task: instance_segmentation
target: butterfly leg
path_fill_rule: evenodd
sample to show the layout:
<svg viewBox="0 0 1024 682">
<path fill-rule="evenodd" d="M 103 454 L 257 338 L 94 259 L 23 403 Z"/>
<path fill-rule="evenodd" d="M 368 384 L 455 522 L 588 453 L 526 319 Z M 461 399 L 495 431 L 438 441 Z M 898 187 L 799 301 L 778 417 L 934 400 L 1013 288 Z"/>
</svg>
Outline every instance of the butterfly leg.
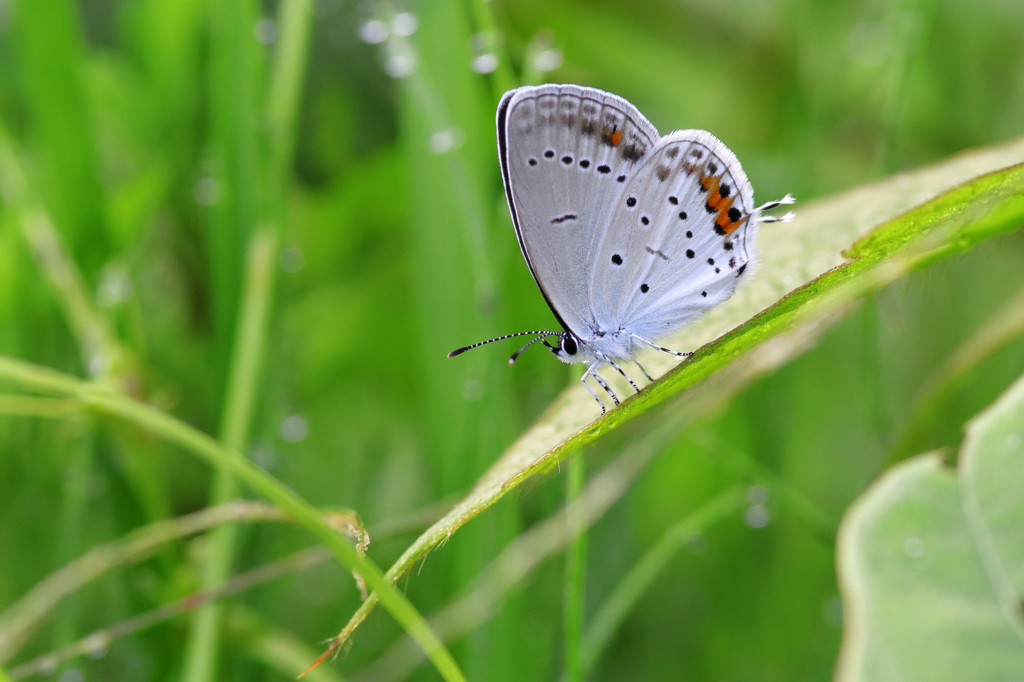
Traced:
<svg viewBox="0 0 1024 682">
<path fill-rule="evenodd" d="M 623 369 L 616 364 L 609 358 L 606 356 L 602 355 L 599 356 L 602 361 L 611 366 L 619 372 L 629 383 L 635 390 L 638 394 L 641 391 L 633 380 L 625 373 Z"/>
<path fill-rule="evenodd" d="M 615 405 L 618 405 L 620 401 L 604 379 L 595 370 L 602 361 L 600 360 L 590 365 L 581 379 L 587 389 L 600 405 L 602 410 L 602 415 L 606 412 L 604 404 L 586 381 L 587 376 L 593 376 L 595 380 L 608 394 L 612 399 Z"/>
<path fill-rule="evenodd" d="M 691 352 L 680 352 L 663 347 L 639 336 L 635 334 L 631 336 L 646 345 L 660 351 L 675 355 L 679 357 L 688 357 L 694 354 Z"/>
<path fill-rule="evenodd" d="M 642 372 L 649 382 L 653 383 L 654 379 L 651 376 L 641 364 L 638 360 L 634 359 L 634 362 L 637 366 Z"/>
<path fill-rule="evenodd" d="M 583 380 L 582 379 L 583 384 L 587 390 L 598 403 L 601 409 L 601 415 L 603 416 L 606 411 L 606 407 L 597 394 L 585 380 L 585 376 Z"/>
</svg>

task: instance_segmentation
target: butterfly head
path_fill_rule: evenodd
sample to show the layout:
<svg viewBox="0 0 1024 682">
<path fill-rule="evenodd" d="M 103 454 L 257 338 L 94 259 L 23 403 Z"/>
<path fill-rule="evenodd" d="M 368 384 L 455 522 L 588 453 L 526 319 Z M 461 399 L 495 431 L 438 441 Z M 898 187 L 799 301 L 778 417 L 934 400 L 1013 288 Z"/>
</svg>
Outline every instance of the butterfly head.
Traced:
<svg viewBox="0 0 1024 682">
<path fill-rule="evenodd" d="M 557 345 L 553 345 L 545 341 L 544 343 L 555 357 L 568 364 L 573 364 L 581 361 L 582 349 L 581 347 L 582 343 L 575 334 L 567 330 L 563 330 L 558 336 L 558 341 Z"/>
</svg>

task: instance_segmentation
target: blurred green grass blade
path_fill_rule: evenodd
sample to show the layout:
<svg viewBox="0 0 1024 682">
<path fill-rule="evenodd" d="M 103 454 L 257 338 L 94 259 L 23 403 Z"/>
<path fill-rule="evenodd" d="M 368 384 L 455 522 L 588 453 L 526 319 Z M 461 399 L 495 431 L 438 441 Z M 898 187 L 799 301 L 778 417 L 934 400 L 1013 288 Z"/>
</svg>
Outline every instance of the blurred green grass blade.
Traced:
<svg viewBox="0 0 1024 682">
<path fill-rule="evenodd" d="M 26 243 L 30 246 L 39 269 L 50 285 L 55 298 L 78 344 L 82 366 L 91 376 L 116 382 L 125 379 L 123 375 L 132 369 L 125 350 L 113 332 L 111 321 L 94 306 L 89 286 L 72 255 L 68 252 L 60 231 L 54 223 L 51 214 L 36 195 L 33 188 L 40 183 L 30 183 L 23 164 L 4 126 L 0 122 L 0 195 L 6 210 L 13 213 Z"/>
<path fill-rule="evenodd" d="M 246 485 L 272 502 L 294 518 L 296 522 L 329 548 L 341 564 L 358 573 L 406 631 L 427 653 L 437 669 L 446 680 L 464 680 L 455 661 L 406 597 L 386 581 L 380 569 L 371 561 L 360 556 L 354 546 L 342 538 L 321 516 L 318 511 L 286 486 L 262 469 L 253 464 L 237 451 L 228 449 L 209 436 L 153 407 L 115 393 L 104 387 L 89 383 L 50 369 L 0 355 L 0 378 L 28 389 L 45 393 L 70 396 L 103 413 L 120 418 L 157 435 L 193 454 L 211 466 L 226 469 Z"/>
<path fill-rule="evenodd" d="M 943 428 L 942 422 L 948 418 L 942 407 L 955 396 L 959 387 L 986 361 L 992 359 L 994 354 L 1024 335 L 1024 288 L 1022 288 L 991 316 L 989 320 L 944 363 L 934 371 L 919 391 L 911 413 L 900 423 L 889 458 L 891 464 L 913 455 L 915 444 L 921 441 L 928 432 Z M 946 427 L 959 429 L 959 424 Z"/>
<path fill-rule="evenodd" d="M 1008 145 L 954 159 L 941 166 L 902 176 L 899 182 L 885 182 L 814 203 L 793 222 L 765 228 L 761 241 L 765 259 L 755 282 L 682 332 L 680 339 L 720 336 L 670 373 L 601 418 L 586 425 L 594 415 L 593 400 L 582 386 L 570 386 L 541 419 L 526 431 L 479 480 L 472 492 L 410 546 L 387 573 L 396 580 L 436 545 L 529 478 L 549 470 L 584 445 L 593 442 L 671 398 L 686 399 L 687 391 L 737 364 L 748 382 L 757 369 L 735 361 L 755 348 L 798 331 L 791 349 L 778 351 L 787 359 L 805 350 L 801 345 L 812 342 L 818 329 L 835 321 L 850 305 L 900 277 L 939 258 L 968 249 L 981 240 L 1016 229 L 1024 223 L 1024 164 L 972 178 L 972 173 L 987 167 L 1003 168 L 1007 158 L 1024 159 L 1024 140 Z M 875 248 L 860 250 L 858 260 L 842 262 L 839 252 L 873 229 L 879 205 L 901 215 L 884 222 Z M 338 636 L 344 642 L 365 618 L 375 603 L 372 594 Z M 811 270 L 808 283 L 771 305 L 794 281 L 794 274 Z M 932 199 L 911 211 L 905 202 L 915 195 Z M 847 212 L 853 199 L 871 207 L 868 211 Z M 725 397 L 735 394 L 742 382 L 719 387 Z M 680 419 L 677 409 L 661 419 Z M 674 347 L 694 347 L 696 343 L 675 342 Z M 656 358 L 649 365 L 655 369 L 666 360 Z"/>
<path fill-rule="evenodd" d="M 15 63 L 20 66 L 32 117 L 32 134 L 41 153 L 38 171 L 43 198 L 87 280 L 92 282 L 109 255 L 102 187 L 99 175 L 96 148 L 85 95 L 83 66 L 86 62 L 76 4 L 68 0 L 20 0 L 13 5 L 13 22 L 17 55 Z"/>
<path fill-rule="evenodd" d="M 269 212 L 273 215 L 281 215 L 291 175 L 298 124 L 297 118 L 308 60 L 309 46 L 313 15 L 313 0 L 286 0 L 279 3 L 277 21 L 279 32 L 278 48 L 271 70 L 267 101 L 268 151 L 266 165 L 268 170 L 265 185 L 267 196 L 275 198 Z"/>
<path fill-rule="evenodd" d="M 220 440 L 231 451 L 242 452 L 246 449 L 255 402 L 259 395 L 258 382 L 266 338 L 266 330 L 278 253 L 276 235 L 272 229 L 264 228 L 255 234 L 250 248 L 244 293 L 231 361 Z M 184 667 L 190 680 L 215 680 L 217 655 L 220 639 L 221 603 L 212 603 L 199 608 L 193 618 L 185 650 Z M 231 573 L 239 529 L 233 524 L 223 526 L 212 534 L 210 551 L 203 568 L 202 585 L 204 589 L 212 589 L 226 580 Z M 210 501 L 212 505 L 223 504 L 238 495 L 238 486 L 233 474 L 223 469 L 215 472 Z"/>
<path fill-rule="evenodd" d="M 419 28 L 412 35 L 392 35 L 383 46 L 387 66 L 408 59 L 408 72 L 395 80 L 399 149 L 407 161 L 407 175 L 399 185 L 372 188 L 384 204 L 404 196 L 412 209 L 398 253 L 408 258 L 407 302 L 411 324 L 408 329 L 392 320 L 382 320 L 377 333 L 385 333 L 387 323 L 404 334 L 400 350 L 409 375 L 421 443 L 428 456 L 423 458 L 434 497 L 468 489 L 479 471 L 489 465 L 493 453 L 483 444 L 512 441 L 519 428 L 517 401 L 512 387 L 515 376 L 500 365 L 484 371 L 486 356 L 458 362 L 444 358 L 452 348 L 480 337 L 481 318 L 502 319 L 504 302 L 500 293 L 501 260 L 498 249 L 512 245 L 504 241 L 497 247 L 494 221 L 500 189 L 494 155 L 493 95 L 484 79 L 472 70 L 475 37 L 467 4 L 458 0 L 440 0 L 416 5 L 414 15 L 384 3 L 374 3 L 375 19 L 392 26 L 400 19 L 412 18 Z M 515 682 L 523 658 L 515 636 L 528 626 L 518 605 L 527 603 L 526 597 L 514 597 L 500 618 L 457 645 L 459 660 L 469 678 Z M 492 515 L 447 555 L 444 584 L 461 585 L 473 581 L 496 550 L 517 535 L 521 521 L 513 504 Z M 496 380 L 480 391 L 480 376 L 485 371 Z M 427 587 L 438 599 L 444 590 L 441 582 Z M 474 400 L 458 398 L 476 393 Z M 391 371 L 405 374 L 404 366 Z"/>
<path fill-rule="evenodd" d="M 35 194 L 24 167 L 4 127 L 0 123 L 0 196 L 21 230 L 22 237 L 31 250 L 36 266 L 46 282 L 73 335 L 84 371 L 100 382 L 125 392 L 131 392 L 137 385 L 142 372 L 137 358 L 116 334 L 110 316 L 96 305 L 88 284 L 68 250 L 47 209 Z M 115 435 L 118 444 L 124 447 L 123 471 L 139 503 L 147 510 L 150 520 L 169 516 L 170 505 L 159 471 L 143 462 L 137 448 L 133 448 Z M 81 463 L 72 460 L 66 478 L 70 482 L 90 473 Z M 69 520 L 82 518 L 82 509 L 68 505 L 69 522 L 61 526 L 70 528 L 76 525 Z M 75 500 L 75 495 L 66 495 L 67 500 Z M 89 458 L 89 454 L 82 450 L 82 456 Z"/>
<path fill-rule="evenodd" d="M 727 516 L 741 513 L 746 504 L 745 488 L 737 487 L 723 492 L 683 519 L 670 526 L 658 541 L 645 552 L 622 578 L 597 610 L 586 629 L 582 650 L 583 676 L 589 677 L 601 655 L 623 623 L 636 606 L 640 599 L 672 558 L 685 546 L 705 533 L 708 528 Z"/>
<path fill-rule="evenodd" d="M 234 234 L 250 235 L 245 277 L 229 363 L 219 438 L 230 450 L 243 451 L 247 445 L 259 390 L 258 385 L 265 345 L 278 256 L 278 237 L 294 149 L 296 120 L 307 56 L 312 10 L 309 0 L 290 0 L 280 5 L 282 29 L 265 109 L 269 138 L 269 151 L 262 165 L 257 167 L 255 115 L 248 112 L 255 105 L 255 50 L 239 34 L 247 36 L 256 14 L 252 2 L 233 3 L 233 12 L 222 8 L 220 31 L 232 36 L 220 58 L 223 63 L 220 78 L 245 79 L 247 84 L 231 90 L 222 105 L 226 119 L 234 119 L 227 137 L 219 143 L 228 151 L 224 162 L 235 171 L 225 174 L 236 201 L 234 215 L 222 215 L 223 226 Z M 184 668 L 187 679 L 201 681 L 216 678 L 222 606 L 212 603 L 197 611 L 185 650 Z M 203 588 L 211 589 L 229 577 L 237 543 L 237 527 L 229 524 L 215 531 L 203 575 Z M 222 504 L 237 495 L 237 483 L 226 471 L 216 472 L 211 495 L 212 504 Z M 262 179 L 262 191 L 255 186 Z"/>
<path fill-rule="evenodd" d="M 840 530 L 838 567 L 843 590 L 847 633 L 836 676 L 844 682 L 920 679 L 933 681 L 1018 679 L 1024 674 L 1024 618 L 1020 610 L 1020 595 L 1024 587 L 1024 537 L 1020 532 L 1024 504 L 1024 384 L 1023 376 L 990 408 L 969 424 L 958 470 L 947 469 L 937 454 L 923 455 L 896 466 L 862 496 L 848 512 Z"/>
<path fill-rule="evenodd" d="M 257 366 L 240 364 L 240 353 L 248 351 L 246 360 L 257 360 L 262 351 L 263 329 L 253 339 L 240 336 L 245 319 L 265 313 L 272 275 L 264 263 L 257 266 L 263 277 L 246 277 L 243 261 L 247 245 L 256 253 L 255 242 L 251 242 L 259 216 L 258 197 L 259 160 L 256 149 L 257 88 L 259 54 L 251 32 L 257 21 L 258 9 L 253 0 L 226 0 L 208 5 L 211 30 L 211 62 L 209 86 L 209 102 L 212 133 L 209 144 L 218 196 L 209 213 L 210 227 L 207 231 L 212 321 L 216 349 L 215 386 L 222 386 L 219 437 L 232 451 L 245 451 L 248 421 L 255 395 L 236 392 L 246 384 L 254 385 Z M 220 651 L 222 603 L 210 603 L 197 610 L 191 620 L 182 660 L 183 678 L 197 682 L 210 682 L 218 677 L 217 665 Z M 211 550 L 202 568 L 202 586 L 208 590 L 225 581 L 230 574 L 237 541 L 237 528 L 229 524 L 212 533 Z M 222 504 L 237 494 L 237 484 L 229 470 L 215 470 L 209 499 L 212 505 Z"/>
<path fill-rule="evenodd" d="M 258 16 L 257 4 L 251 0 L 224 0 L 208 4 L 211 38 L 209 97 L 211 137 L 208 143 L 212 179 L 216 186 L 215 197 L 208 217 L 210 224 L 205 233 L 208 239 L 211 304 L 211 319 L 220 362 L 215 372 L 225 382 L 241 297 L 245 248 L 258 220 L 257 183 L 260 165 L 256 147 L 256 120 L 258 111 L 257 84 L 260 75 L 258 45 L 251 35 Z"/>
<path fill-rule="evenodd" d="M 281 513 L 266 503 L 236 500 L 218 507 L 210 507 L 179 518 L 160 520 L 134 530 L 118 540 L 92 547 L 89 551 L 47 576 L 0 613 L 0 663 L 9 661 L 63 599 L 77 592 L 87 584 L 123 564 L 142 560 L 156 552 L 160 545 L 227 523 L 283 520 Z"/>
<path fill-rule="evenodd" d="M 469 4 L 477 30 L 473 38 L 478 55 L 493 55 L 496 60 L 496 67 L 491 76 L 491 81 L 493 85 L 492 97 L 495 101 L 499 100 L 503 93 L 516 87 L 518 83 L 512 69 L 510 56 L 505 46 L 495 17 L 493 4 L 487 0 L 470 0 Z"/>
<path fill-rule="evenodd" d="M 585 614 L 585 601 L 587 541 L 587 526 L 578 502 L 585 481 L 585 459 L 581 456 L 570 458 L 567 464 L 566 489 L 567 519 L 571 541 L 566 553 L 564 587 L 564 627 L 565 677 L 570 682 L 580 682 L 585 679 L 582 642 L 582 626 Z"/>
</svg>

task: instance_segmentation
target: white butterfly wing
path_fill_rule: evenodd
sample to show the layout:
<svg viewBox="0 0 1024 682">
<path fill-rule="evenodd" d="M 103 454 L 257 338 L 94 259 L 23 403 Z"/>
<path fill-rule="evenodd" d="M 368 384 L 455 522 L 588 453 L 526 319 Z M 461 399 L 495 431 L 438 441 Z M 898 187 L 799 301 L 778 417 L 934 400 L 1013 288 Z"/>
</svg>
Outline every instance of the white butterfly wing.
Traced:
<svg viewBox="0 0 1024 682">
<path fill-rule="evenodd" d="M 707 131 L 685 130 L 672 133 L 659 140 L 630 179 L 611 210 L 611 220 L 590 269 L 590 296 L 600 329 L 611 332 L 622 330 L 655 341 L 677 330 L 702 313 L 730 297 L 753 255 L 755 233 L 759 216 L 754 211 L 752 188 L 734 154 Z"/>
<path fill-rule="evenodd" d="M 551 84 L 509 91 L 498 106 L 497 120 L 499 156 L 507 197 L 521 250 L 534 278 L 559 322 L 582 338 L 588 338 L 603 304 L 592 305 L 592 275 L 602 239 L 614 219 L 626 217 L 614 208 L 622 203 L 629 187 L 637 187 L 636 175 L 660 137 L 654 127 L 629 102 L 603 91 L 576 86 Z"/>
</svg>

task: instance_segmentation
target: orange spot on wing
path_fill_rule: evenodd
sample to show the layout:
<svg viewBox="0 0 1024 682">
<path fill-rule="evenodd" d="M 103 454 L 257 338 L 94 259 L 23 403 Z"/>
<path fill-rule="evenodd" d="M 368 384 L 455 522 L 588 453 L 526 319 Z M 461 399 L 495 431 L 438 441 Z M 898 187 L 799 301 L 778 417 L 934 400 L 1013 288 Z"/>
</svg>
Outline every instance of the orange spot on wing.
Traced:
<svg viewBox="0 0 1024 682">
<path fill-rule="evenodd" d="M 725 210 L 720 212 L 716 220 L 716 224 L 726 235 L 730 235 L 737 229 L 747 220 L 747 216 L 743 216 L 738 220 L 734 222 L 728 217 L 728 209 Z"/>
<path fill-rule="evenodd" d="M 735 196 L 722 197 L 719 191 L 721 176 L 712 176 L 702 175 L 700 179 L 702 186 L 708 193 L 706 202 L 708 207 L 717 214 L 715 221 L 716 229 L 720 234 L 730 235 L 747 220 L 747 215 L 735 221 L 730 219 L 729 212 L 732 207 Z"/>
<path fill-rule="evenodd" d="M 617 147 L 621 142 L 623 134 L 621 130 L 614 130 L 611 135 L 611 141 L 613 146 Z"/>
<path fill-rule="evenodd" d="M 708 197 L 707 202 L 709 206 L 716 207 L 716 203 L 720 198 L 718 190 L 719 189 L 720 177 L 718 176 L 710 176 L 702 174 L 700 178 L 700 181 L 703 187 L 708 193 Z"/>
</svg>

